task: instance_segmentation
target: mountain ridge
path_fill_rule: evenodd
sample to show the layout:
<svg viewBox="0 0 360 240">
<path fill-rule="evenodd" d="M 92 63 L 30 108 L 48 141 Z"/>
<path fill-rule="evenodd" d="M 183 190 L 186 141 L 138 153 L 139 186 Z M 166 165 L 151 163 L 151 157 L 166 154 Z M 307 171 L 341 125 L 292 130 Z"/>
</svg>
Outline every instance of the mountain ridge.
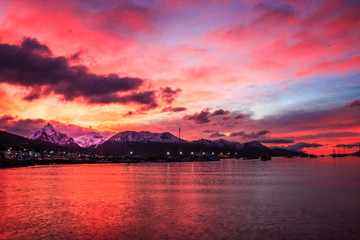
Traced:
<svg viewBox="0 0 360 240">
<path fill-rule="evenodd" d="M 264 154 L 275 156 L 280 153 L 295 156 L 304 155 L 304 153 L 291 151 L 277 150 L 273 150 L 263 145 L 259 141 L 254 141 L 242 143 L 222 139 L 218 139 L 213 141 L 205 139 L 190 141 L 181 139 L 168 132 L 160 133 L 152 133 L 148 131 L 125 131 L 117 133 L 107 139 L 99 133 L 93 132 L 75 138 L 76 140 L 57 130 L 50 124 L 34 132 L 28 139 L 31 141 L 37 141 L 46 145 L 46 142 L 52 146 L 65 146 L 70 147 L 75 151 L 87 151 L 90 153 L 104 154 L 127 155 L 132 152 L 138 155 L 147 156 L 155 155 L 160 157 L 168 152 L 172 154 L 180 154 L 181 151 L 184 154 L 207 152 L 214 152 L 218 154 L 232 152 L 232 154 L 239 154 L 236 156 L 258 156 Z M 21 138 L 23 142 L 25 138 Z"/>
<path fill-rule="evenodd" d="M 27 138 L 29 139 L 36 140 L 41 140 L 47 142 L 49 142 L 62 146 L 77 145 L 74 140 L 73 138 L 69 137 L 64 133 L 63 133 L 56 129 L 49 123 L 48 124 L 44 126 L 44 127 L 37 130 L 31 135 Z"/>
<path fill-rule="evenodd" d="M 92 147 L 96 147 L 101 144 L 105 142 L 108 138 L 104 136 L 97 132 L 90 132 L 86 134 L 81 136 L 79 136 L 74 138 L 75 143 L 79 145 L 80 147 L 87 148 Z"/>
</svg>

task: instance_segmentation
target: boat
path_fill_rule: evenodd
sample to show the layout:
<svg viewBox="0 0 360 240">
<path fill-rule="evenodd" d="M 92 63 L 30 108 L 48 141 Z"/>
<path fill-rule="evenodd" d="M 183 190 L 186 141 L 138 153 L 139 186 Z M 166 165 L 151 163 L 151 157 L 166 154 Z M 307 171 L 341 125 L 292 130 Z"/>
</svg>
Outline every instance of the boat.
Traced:
<svg viewBox="0 0 360 240">
<path fill-rule="evenodd" d="M 202 156 L 204 157 L 203 158 L 208 161 L 220 161 L 221 158 L 218 156 L 216 156 L 212 154 L 206 154 Z"/>
<path fill-rule="evenodd" d="M 260 160 L 263 161 L 267 161 L 272 160 L 271 156 L 265 155 L 264 155 L 260 157 Z"/>
<path fill-rule="evenodd" d="M 154 162 L 161 163 L 168 162 L 170 161 L 168 159 L 155 159 L 151 161 Z"/>
<path fill-rule="evenodd" d="M 244 157 L 241 159 L 246 160 L 257 160 L 260 158 L 252 157 L 246 156 L 248 157 Z"/>
</svg>

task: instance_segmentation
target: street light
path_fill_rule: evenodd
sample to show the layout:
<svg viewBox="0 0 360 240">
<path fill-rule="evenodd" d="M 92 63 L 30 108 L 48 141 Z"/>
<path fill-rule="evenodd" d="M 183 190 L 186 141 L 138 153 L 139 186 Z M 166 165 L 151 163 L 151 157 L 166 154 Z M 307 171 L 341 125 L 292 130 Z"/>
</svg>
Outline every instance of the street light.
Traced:
<svg viewBox="0 0 360 240">
<path fill-rule="evenodd" d="M 170 152 L 167 152 L 167 155 L 170 155 Z"/>
<path fill-rule="evenodd" d="M 131 150 L 130 154 L 132 155 L 133 153 Z"/>
<path fill-rule="evenodd" d="M 182 155 L 182 152 L 180 152 L 180 155 Z"/>
</svg>

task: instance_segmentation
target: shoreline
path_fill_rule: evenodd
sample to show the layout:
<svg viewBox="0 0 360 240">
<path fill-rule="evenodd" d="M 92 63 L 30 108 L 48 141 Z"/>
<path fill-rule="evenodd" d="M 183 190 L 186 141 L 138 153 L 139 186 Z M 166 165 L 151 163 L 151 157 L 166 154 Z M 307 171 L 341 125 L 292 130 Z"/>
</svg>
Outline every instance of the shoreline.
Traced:
<svg viewBox="0 0 360 240">
<path fill-rule="evenodd" d="M 214 162 L 214 160 L 198 159 L 189 160 L 189 159 L 185 160 L 181 159 L 173 159 L 169 160 L 165 159 L 153 159 L 149 160 L 143 159 L 130 159 L 108 160 L 78 160 L 60 159 L 55 160 L 27 160 L 23 161 L 9 160 L 0 160 L 0 169 L 4 169 L 13 168 L 33 166 L 40 165 L 52 165 L 65 164 L 63 165 L 70 164 L 89 164 L 124 163 L 160 163 L 181 162 Z M 215 161 L 220 161 L 219 159 Z"/>
</svg>

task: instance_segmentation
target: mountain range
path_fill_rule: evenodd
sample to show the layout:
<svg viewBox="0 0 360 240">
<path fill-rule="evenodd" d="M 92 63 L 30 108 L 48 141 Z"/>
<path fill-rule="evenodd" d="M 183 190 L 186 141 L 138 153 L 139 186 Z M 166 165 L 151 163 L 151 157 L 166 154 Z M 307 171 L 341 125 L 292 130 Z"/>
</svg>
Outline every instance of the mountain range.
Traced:
<svg viewBox="0 0 360 240">
<path fill-rule="evenodd" d="M 88 134 L 84 135 L 74 138 L 75 143 L 84 148 L 95 147 L 103 143 L 107 140 L 107 138 L 96 132 L 89 132 Z"/>
<path fill-rule="evenodd" d="M 304 155 L 304 153 L 281 149 L 271 149 L 256 141 L 242 143 L 220 139 L 212 141 L 206 139 L 202 139 L 193 141 L 187 141 L 179 138 L 168 132 L 160 133 L 153 133 L 146 131 L 128 131 L 120 132 L 108 138 L 107 138 L 96 132 L 91 132 L 85 135 L 74 138 L 70 137 L 56 129 L 50 123 L 42 128 L 37 130 L 29 138 L 25 138 L 18 136 L 14 138 L 21 142 L 30 141 L 39 145 L 43 144 L 52 147 L 71 149 L 74 151 L 85 151 L 101 154 L 127 155 L 131 152 L 139 156 L 149 156 L 153 155 L 160 156 L 169 153 L 172 155 L 179 155 L 181 152 L 190 154 L 190 152 L 228 152 L 239 154 L 238 156 L 258 156 L 265 154 L 274 156 L 278 155 L 287 156 L 285 155 L 293 156 Z M 0 134 L 0 143 L 4 144 L 4 137 L 1 138 L 6 132 L 1 131 Z"/>
<path fill-rule="evenodd" d="M 69 137 L 64 133 L 62 133 L 54 128 L 49 122 L 47 125 L 42 128 L 35 131 L 35 133 L 30 136 L 29 135 L 29 139 L 36 140 L 41 140 L 47 142 L 53 143 L 62 146 L 70 146 L 75 144 L 75 142 L 73 138 Z"/>
</svg>

